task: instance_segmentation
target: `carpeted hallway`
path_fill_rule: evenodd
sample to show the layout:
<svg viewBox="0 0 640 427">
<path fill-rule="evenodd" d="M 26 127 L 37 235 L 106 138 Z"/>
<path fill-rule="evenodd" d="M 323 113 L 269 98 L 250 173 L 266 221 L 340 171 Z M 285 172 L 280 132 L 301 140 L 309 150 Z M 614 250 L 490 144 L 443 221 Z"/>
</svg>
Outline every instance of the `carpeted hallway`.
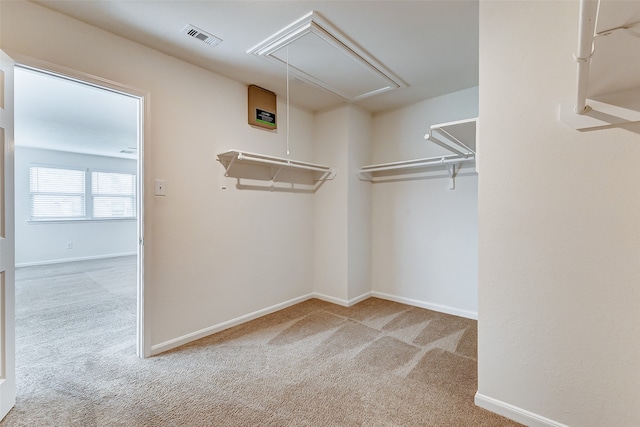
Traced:
<svg viewBox="0 0 640 427">
<path fill-rule="evenodd" d="M 473 399 L 476 388 L 476 322 L 374 298 L 347 308 L 314 299 L 149 359 L 140 360 L 135 355 L 135 257 L 17 269 L 17 404 L 0 426 L 512 426 L 519 425 L 474 406 Z"/>
</svg>

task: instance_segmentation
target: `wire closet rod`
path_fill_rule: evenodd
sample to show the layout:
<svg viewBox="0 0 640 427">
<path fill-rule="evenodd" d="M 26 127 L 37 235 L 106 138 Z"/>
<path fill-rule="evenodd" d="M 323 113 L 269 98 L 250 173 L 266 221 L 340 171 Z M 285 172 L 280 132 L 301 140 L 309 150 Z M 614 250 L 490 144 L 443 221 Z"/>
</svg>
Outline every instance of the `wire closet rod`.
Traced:
<svg viewBox="0 0 640 427">
<path fill-rule="evenodd" d="M 284 167 L 283 166 L 290 168 L 297 168 L 307 170 L 322 172 L 331 172 L 331 168 L 307 163 L 284 159 L 280 160 L 271 160 L 263 158 L 251 156 L 240 152 L 237 156 L 238 160 L 244 160 Z"/>
<path fill-rule="evenodd" d="M 382 165 L 372 165 L 361 168 L 360 172 L 365 173 L 396 170 L 401 169 L 415 168 L 431 166 L 454 164 L 469 162 L 474 161 L 475 157 L 472 155 L 467 157 L 455 155 L 449 155 L 451 156 L 435 157 L 389 163 Z"/>
</svg>

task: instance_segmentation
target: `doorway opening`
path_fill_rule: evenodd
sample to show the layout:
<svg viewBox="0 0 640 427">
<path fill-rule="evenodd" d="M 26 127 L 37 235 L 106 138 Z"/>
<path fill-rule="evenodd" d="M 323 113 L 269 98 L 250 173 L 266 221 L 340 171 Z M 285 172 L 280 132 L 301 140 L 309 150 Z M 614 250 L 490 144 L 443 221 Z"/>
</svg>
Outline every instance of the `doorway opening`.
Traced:
<svg viewBox="0 0 640 427">
<path fill-rule="evenodd" d="M 22 348 L 29 348 L 28 334 L 59 335 L 53 345 L 57 346 L 75 331 L 83 335 L 67 343 L 80 352 L 84 345 L 87 353 L 107 351 L 109 346 L 119 346 L 141 357 L 145 356 L 143 332 L 143 255 L 142 251 L 143 221 L 143 137 L 144 97 L 87 76 L 79 78 L 30 66 L 16 65 L 14 86 L 15 110 L 15 173 L 16 333 L 18 360 Z M 34 331 L 27 328 L 38 322 L 50 325 L 44 330 Z M 23 323 L 25 336 L 19 336 Z"/>
</svg>

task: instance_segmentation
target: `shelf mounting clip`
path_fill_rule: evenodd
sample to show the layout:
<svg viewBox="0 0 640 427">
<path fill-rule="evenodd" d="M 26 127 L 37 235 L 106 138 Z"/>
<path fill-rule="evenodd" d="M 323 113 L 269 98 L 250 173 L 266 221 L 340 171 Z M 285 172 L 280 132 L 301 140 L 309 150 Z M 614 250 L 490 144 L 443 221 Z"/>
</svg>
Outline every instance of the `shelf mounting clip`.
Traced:
<svg viewBox="0 0 640 427">
<path fill-rule="evenodd" d="M 224 176 L 227 177 L 229 176 L 229 172 L 231 168 L 237 157 L 235 156 L 231 158 L 228 164 L 225 169 L 225 173 Z"/>
<path fill-rule="evenodd" d="M 456 168 L 456 164 L 450 164 L 446 166 L 449 173 L 450 179 L 450 190 L 454 190 L 455 188 L 455 179 L 458 172 Z"/>
</svg>

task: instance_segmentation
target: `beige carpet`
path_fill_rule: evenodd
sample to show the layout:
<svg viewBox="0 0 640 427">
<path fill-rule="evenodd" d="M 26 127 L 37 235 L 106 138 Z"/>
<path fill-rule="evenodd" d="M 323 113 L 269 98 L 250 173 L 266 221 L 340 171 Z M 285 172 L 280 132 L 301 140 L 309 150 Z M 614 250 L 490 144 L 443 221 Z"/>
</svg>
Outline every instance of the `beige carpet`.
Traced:
<svg viewBox="0 0 640 427">
<path fill-rule="evenodd" d="M 17 360 L 18 402 L 0 426 L 513 426 L 518 425 L 473 405 L 476 383 L 476 322 L 373 298 L 348 309 L 314 299 L 149 359 L 141 360 L 134 355 L 135 323 L 135 261 L 132 257 L 111 260 L 68 264 L 52 267 L 31 267 L 17 270 Z"/>
</svg>

